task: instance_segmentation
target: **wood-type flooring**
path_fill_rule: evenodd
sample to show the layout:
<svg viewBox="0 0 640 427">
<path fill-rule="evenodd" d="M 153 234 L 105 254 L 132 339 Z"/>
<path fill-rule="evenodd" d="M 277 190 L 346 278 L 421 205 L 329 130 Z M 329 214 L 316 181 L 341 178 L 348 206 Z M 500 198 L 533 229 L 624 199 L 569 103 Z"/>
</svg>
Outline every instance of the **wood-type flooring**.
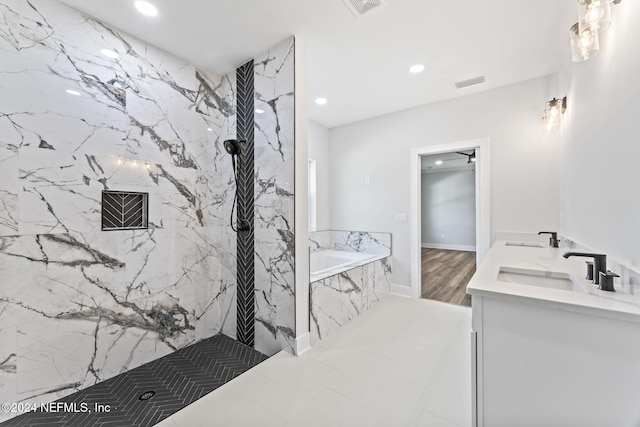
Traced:
<svg viewBox="0 0 640 427">
<path fill-rule="evenodd" d="M 422 262 L 422 298 L 430 299 L 458 305 L 471 306 L 471 296 L 466 294 L 466 287 L 476 269 L 476 253 L 472 252 L 426 248 L 421 248 Z"/>
</svg>

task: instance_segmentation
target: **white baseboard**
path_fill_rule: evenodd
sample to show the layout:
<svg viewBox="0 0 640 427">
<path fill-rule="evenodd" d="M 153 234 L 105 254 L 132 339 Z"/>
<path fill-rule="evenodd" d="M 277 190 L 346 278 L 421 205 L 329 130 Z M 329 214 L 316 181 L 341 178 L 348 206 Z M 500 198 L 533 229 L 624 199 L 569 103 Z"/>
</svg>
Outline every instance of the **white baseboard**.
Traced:
<svg viewBox="0 0 640 427">
<path fill-rule="evenodd" d="M 299 356 L 303 354 L 311 349 L 310 334 L 309 332 L 308 332 L 295 339 L 295 352 L 296 356 Z"/>
<path fill-rule="evenodd" d="M 462 245 L 439 244 L 435 243 L 423 243 L 420 245 L 424 248 L 442 249 L 449 250 L 467 251 L 476 252 L 476 246 Z"/>
<path fill-rule="evenodd" d="M 411 297 L 411 288 L 412 287 L 393 284 L 391 286 L 390 293 L 394 295 L 407 297 Z"/>
</svg>

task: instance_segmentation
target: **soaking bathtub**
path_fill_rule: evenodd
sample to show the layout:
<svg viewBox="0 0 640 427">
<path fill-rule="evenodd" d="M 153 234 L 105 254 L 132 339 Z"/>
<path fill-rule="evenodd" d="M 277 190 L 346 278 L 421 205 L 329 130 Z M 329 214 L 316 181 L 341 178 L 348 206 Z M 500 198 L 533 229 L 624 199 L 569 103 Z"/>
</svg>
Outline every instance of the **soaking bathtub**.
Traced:
<svg viewBox="0 0 640 427">
<path fill-rule="evenodd" d="M 386 257 L 386 255 L 332 250 L 325 250 L 311 253 L 310 258 L 310 270 L 311 282 L 324 279 L 325 278 L 363 265 Z"/>
</svg>

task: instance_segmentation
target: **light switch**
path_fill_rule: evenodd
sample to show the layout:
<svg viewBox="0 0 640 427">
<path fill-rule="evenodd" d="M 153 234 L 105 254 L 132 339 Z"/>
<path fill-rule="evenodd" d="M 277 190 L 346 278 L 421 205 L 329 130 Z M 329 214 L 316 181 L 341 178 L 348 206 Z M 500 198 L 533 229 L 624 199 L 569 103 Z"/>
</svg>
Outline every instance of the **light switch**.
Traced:
<svg viewBox="0 0 640 427">
<path fill-rule="evenodd" d="M 368 175 L 364 177 L 365 183 L 366 184 L 368 185 L 371 184 L 371 176 Z"/>
<path fill-rule="evenodd" d="M 398 223 L 407 223 L 408 221 L 408 214 L 401 214 L 397 213 L 396 215 L 395 213 L 395 222 Z"/>
</svg>

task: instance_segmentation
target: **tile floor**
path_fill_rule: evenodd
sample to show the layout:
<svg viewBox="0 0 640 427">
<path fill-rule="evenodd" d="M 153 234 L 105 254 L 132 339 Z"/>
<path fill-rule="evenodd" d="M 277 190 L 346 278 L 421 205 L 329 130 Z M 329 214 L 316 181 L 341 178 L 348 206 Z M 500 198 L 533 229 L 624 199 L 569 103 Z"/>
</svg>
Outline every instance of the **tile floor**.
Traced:
<svg viewBox="0 0 640 427">
<path fill-rule="evenodd" d="M 70 404 L 76 403 L 79 408 L 84 403 L 91 409 L 96 404 L 109 405 L 109 412 L 29 412 L 0 424 L 2 427 L 69 426 L 111 427 L 118 426 L 148 426 L 156 423 L 183 408 L 267 359 L 265 355 L 224 335 L 216 335 L 109 379 L 58 400 L 58 402 Z M 152 391 L 156 394 L 149 400 L 140 400 L 139 396 L 148 391 Z"/>
<path fill-rule="evenodd" d="M 276 355 L 161 422 L 158 427 L 216 426 L 233 427 L 276 426 L 316 427 L 399 427 L 403 426 L 454 427 L 467 427 L 471 425 L 470 308 L 426 300 L 390 297 L 317 344 L 303 356 L 295 357 L 283 352 Z"/>
</svg>

